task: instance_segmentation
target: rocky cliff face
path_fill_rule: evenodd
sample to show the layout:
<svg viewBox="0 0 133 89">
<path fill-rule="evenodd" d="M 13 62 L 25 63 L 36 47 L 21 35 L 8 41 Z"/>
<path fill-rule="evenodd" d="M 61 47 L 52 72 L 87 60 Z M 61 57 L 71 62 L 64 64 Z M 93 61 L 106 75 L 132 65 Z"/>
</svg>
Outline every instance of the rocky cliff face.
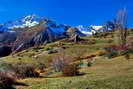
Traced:
<svg viewBox="0 0 133 89">
<path fill-rule="evenodd" d="M 28 30 L 26 31 L 21 33 L 21 35 L 19 35 L 17 39 L 14 43 L 15 44 L 13 48 L 13 50 L 18 51 L 20 51 L 30 47 L 41 45 L 56 41 L 57 40 L 59 40 L 67 37 L 67 34 L 66 36 L 65 32 L 61 34 L 58 34 L 53 31 L 54 27 L 52 29 L 49 27 L 45 24 L 41 24 L 41 25 L 36 26 L 38 27 L 34 27 L 30 30 Z"/>
</svg>

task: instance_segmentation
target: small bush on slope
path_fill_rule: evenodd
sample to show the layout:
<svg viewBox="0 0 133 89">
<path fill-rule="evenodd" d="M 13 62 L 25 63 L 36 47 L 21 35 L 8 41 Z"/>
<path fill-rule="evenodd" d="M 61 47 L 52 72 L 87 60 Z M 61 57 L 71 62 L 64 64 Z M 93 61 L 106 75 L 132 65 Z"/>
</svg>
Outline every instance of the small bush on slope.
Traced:
<svg viewBox="0 0 133 89">
<path fill-rule="evenodd" d="M 118 56 L 118 51 L 116 47 L 117 46 L 110 46 L 105 48 L 106 52 L 106 56 L 110 59 L 110 58 L 114 58 L 114 57 Z"/>
<path fill-rule="evenodd" d="M 0 72 L 12 72 L 13 73 L 14 72 L 14 68 L 13 68 L 12 64 L 7 63 L 2 61 L 0 61 Z"/>
<path fill-rule="evenodd" d="M 55 71 L 55 72 L 59 72 L 63 71 L 64 66 L 66 66 L 71 63 L 72 60 L 70 60 L 71 58 L 70 57 L 62 56 L 57 56 L 53 58 L 52 65 Z"/>
<path fill-rule="evenodd" d="M 128 43 L 125 45 L 112 45 L 105 48 L 106 52 L 107 52 L 106 56 L 109 58 L 111 58 L 121 55 L 127 55 L 131 53 L 133 53 L 133 43 Z"/>
<path fill-rule="evenodd" d="M 15 78 L 9 73 L 0 72 L 0 89 L 14 89 L 13 86 L 15 82 L 16 84 Z"/>
<path fill-rule="evenodd" d="M 54 57 L 52 64 L 55 71 L 58 72 L 62 72 L 64 76 L 74 76 L 79 75 L 79 70 L 78 72 L 79 69 L 78 64 L 74 64 L 73 62 L 75 61 L 70 57 L 66 56 L 58 56 Z"/>
<path fill-rule="evenodd" d="M 63 69 L 63 75 L 66 76 L 74 76 L 79 75 L 79 70 L 78 72 L 79 69 L 77 65 L 75 64 L 69 64 L 71 65 L 64 66 Z"/>
<path fill-rule="evenodd" d="M 16 73 L 19 78 L 33 77 L 39 77 L 39 75 L 35 70 L 35 69 L 34 65 L 22 63 L 17 63 L 19 64 L 15 64 L 13 65 L 15 73 Z"/>
</svg>

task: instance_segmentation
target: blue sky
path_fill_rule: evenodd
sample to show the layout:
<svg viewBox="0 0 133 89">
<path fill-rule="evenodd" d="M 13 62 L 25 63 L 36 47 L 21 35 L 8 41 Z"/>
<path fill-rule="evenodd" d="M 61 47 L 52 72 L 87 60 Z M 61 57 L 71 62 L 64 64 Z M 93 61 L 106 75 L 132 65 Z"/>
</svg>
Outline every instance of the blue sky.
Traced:
<svg viewBox="0 0 133 89">
<path fill-rule="evenodd" d="M 74 26 L 79 25 L 91 25 L 91 24 L 95 25 L 100 25 L 107 21 L 112 19 L 115 18 L 116 14 L 118 10 L 125 7 L 128 9 L 129 17 L 129 25 L 132 26 L 133 20 L 133 4 L 132 6 L 133 1 L 131 0 L 0 0 L 0 23 L 1 23 L 18 19 L 26 15 L 32 14 L 36 14 L 40 16 L 43 16 L 51 18 L 57 21 L 58 23 L 69 24 Z"/>
</svg>

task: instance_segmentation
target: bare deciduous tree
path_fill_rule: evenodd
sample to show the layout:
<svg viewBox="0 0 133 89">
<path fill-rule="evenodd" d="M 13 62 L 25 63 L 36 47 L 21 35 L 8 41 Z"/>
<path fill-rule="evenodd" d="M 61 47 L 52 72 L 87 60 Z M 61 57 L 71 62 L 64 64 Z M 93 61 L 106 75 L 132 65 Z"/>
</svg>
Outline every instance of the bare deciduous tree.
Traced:
<svg viewBox="0 0 133 89">
<path fill-rule="evenodd" d="M 116 32 L 117 35 L 117 40 L 118 38 L 117 42 L 118 41 L 120 45 L 125 45 L 126 44 L 127 34 L 127 19 L 128 21 L 127 14 L 127 10 L 125 9 L 121 10 L 118 12 L 118 14 L 116 24 L 117 24 L 116 28 L 117 30 L 117 34 Z"/>
</svg>

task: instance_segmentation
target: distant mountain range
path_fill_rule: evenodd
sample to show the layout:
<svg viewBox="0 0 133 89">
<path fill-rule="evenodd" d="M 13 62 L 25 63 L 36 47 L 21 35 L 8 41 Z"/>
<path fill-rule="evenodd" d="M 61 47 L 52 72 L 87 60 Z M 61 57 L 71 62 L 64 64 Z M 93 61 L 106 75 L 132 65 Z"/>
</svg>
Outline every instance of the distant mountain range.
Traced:
<svg viewBox="0 0 133 89">
<path fill-rule="evenodd" d="M 85 27 L 81 25 L 74 27 L 73 27 L 69 25 L 62 24 L 58 24 L 54 21 L 50 19 L 46 18 L 42 18 L 38 17 L 35 15 L 28 15 L 21 19 L 16 21 L 11 21 L 0 25 L 0 47 L 6 46 L 11 47 L 12 52 L 13 51 L 17 51 L 17 52 L 25 49 L 31 47 L 39 45 L 45 44 L 59 40 L 65 38 L 70 37 L 69 33 L 73 32 L 71 33 L 77 34 L 81 36 L 87 36 L 92 35 L 92 34 L 97 32 L 98 31 L 102 31 L 104 30 L 104 26 L 96 26 L 90 25 L 92 26 Z"/>
<path fill-rule="evenodd" d="M 52 24 L 53 26 L 58 24 L 57 23 L 47 18 L 41 18 L 33 14 L 34 15 L 30 15 L 26 16 L 19 20 L 14 21 L 10 21 L 6 23 L 0 25 L 0 32 L 2 32 L 11 31 L 12 33 L 12 29 L 25 28 L 29 28 L 37 25 L 43 20 L 48 20 L 46 21 L 50 27 Z M 93 25 L 86 27 L 85 27 L 81 25 L 77 26 L 76 28 L 84 34 L 87 35 L 92 35 L 92 33 L 94 33 L 99 30 L 102 30 L 103 28 L 103 26 L 97 26 Z M 64 29 L 63 24 L 61 24 L 63 28 L 61 29 L 54 29 L 53 31 L 56 33 L 64 32 Z"/>
</svg>

